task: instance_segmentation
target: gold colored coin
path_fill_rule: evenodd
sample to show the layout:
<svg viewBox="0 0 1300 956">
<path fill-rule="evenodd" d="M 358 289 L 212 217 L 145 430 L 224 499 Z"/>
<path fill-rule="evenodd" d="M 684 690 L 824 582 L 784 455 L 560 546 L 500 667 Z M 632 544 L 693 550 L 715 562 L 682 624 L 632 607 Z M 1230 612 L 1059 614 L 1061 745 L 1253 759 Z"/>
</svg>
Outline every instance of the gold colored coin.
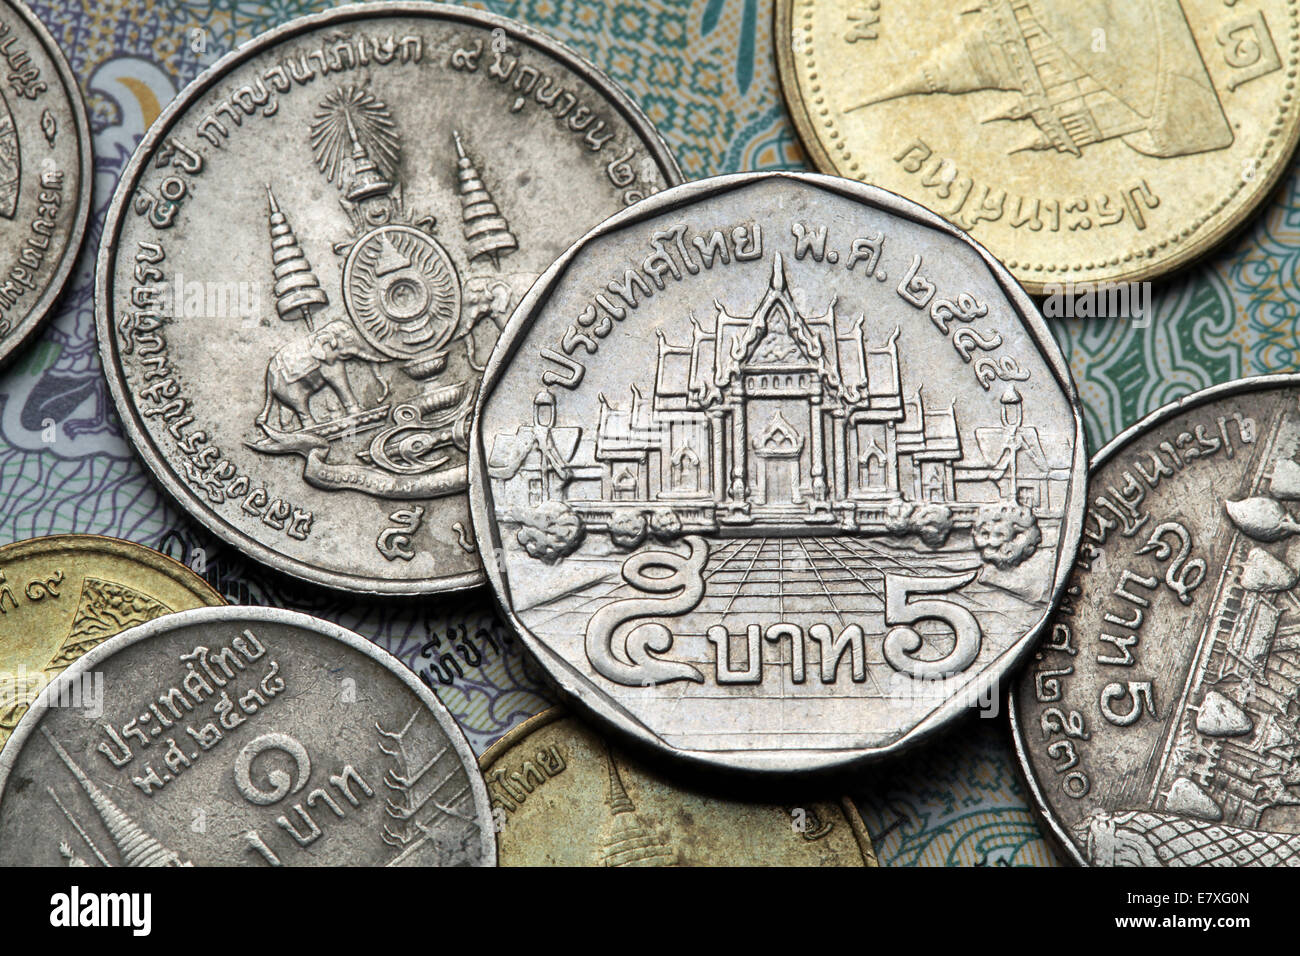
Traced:
<svg viewBox="0 0 1300 956">
<path fill-rule="evenodd" d="M 742 802 L 689 790 L 634 761 L 561 708 L 552 708 L 524 722 L 495 743 L 480 759 L 492 803 L 500 866 L 878 866 L 864 823 L 848 798 L 781 805 Z"/>
<path fill-rule="evenodd" d="M 7 740 L 32 701 L 46 685 L 84 653 L 125 629 L 175 611 L 227 603 L 203 579 L 180 563 L 141 545 L 98 535 L 57 535 L 26 540 L 0 547 L 0 747 Z"/>
<path fill-rule="evenodd" d="M 1298 0 L 822 0 L 776 0 L 776 44 L 783 91 L 800 136 L 816 168 L 886 188 L 931 208 L 982 242 L 1035 295 L 1067 283 L 1139 281 L 1170 272 L 1207 252 L 1253 213 L 1285 170 L 1300 131 L 1295 87 L 1300 53 Z"/>
</svg>

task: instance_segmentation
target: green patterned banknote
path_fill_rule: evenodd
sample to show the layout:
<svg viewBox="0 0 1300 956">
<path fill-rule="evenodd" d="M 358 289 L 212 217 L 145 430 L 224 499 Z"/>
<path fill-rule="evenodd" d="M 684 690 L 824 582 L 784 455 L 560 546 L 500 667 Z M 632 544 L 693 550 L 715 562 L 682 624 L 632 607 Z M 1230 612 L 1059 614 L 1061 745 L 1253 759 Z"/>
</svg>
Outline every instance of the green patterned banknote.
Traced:
<svg viewBox="0 0 1300 956">
<path fill-rule="evenodd" d="M 233 601 L 299 607 L 367 634 L 416 669 L 455 714 L 478 752 L 552 698 L 534 666 L 494 615 L 489 596 L 482 592 L 444 602 L 361 602 L 272 578 L 190 522 L 166 501 L 127 447 L 111 408 L 96 352 L 91 298 L 95 244 L 117 178 L 147 125 L 198 71 L 252 36 L 299 14 L 325 9 L 331 4 L 296 0 L 37 0 L 32 5 L 63 47 L 87 97 L 96 154 L 95 210 L 86 250 L 56 319 L 0 378 L 0 542 L 60 532 L 102 532 L 154 546 L 194 567 Z M 770 0 L 495 0 L 475 5 L 543 29 L 585 55 L 631 92 L 671 145 L 688 179 L 734 171 L 805 167 L 777 85 Z M 1248 374 L 1296 369 L 1299 295 L 1294 278 L 1300 263 L 1300 199 L 1293 170 L 1249 229 L 1192 271 L 1156 285 L 1149 322 L 1057 320 L 1054 327 L 1078 380 L 1093 449 L 1148 411 L 1191 391 Z M 949 731 L 865 776 L 856 791 L 883 865 L 1016 865 L 1058 862 L 1030 812 L 1012 755 L 1004 713 L 984 720 L 974 713 Z"/>
</svg>

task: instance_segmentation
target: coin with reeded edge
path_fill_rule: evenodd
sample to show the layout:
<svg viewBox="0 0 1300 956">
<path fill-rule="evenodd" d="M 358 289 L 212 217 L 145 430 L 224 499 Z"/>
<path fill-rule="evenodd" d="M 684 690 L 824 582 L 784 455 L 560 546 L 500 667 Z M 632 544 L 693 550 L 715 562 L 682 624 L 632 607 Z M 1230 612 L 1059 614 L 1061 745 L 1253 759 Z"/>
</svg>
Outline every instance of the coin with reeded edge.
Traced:
<svg viewBox="0 0 1300 956">
<path fill-rule="evenodd" d="M 1036 806 L 1069 856 L 1080 864 L 1127 866 L 1300 866 L 1300 814 L 1297 707 L 1300 690 L 1300 520 L 1300 375 L 1277 375 L 1243 380 L 1197 392 L 1148 416 L 1105 446 L 1093 462 L 1083 544 L 1052 627 L 1009 694 L 1015 745 Z"/>
<path fill-rule="evenodd" d="M 40 694 L 0 755 L 0 865 L 164 866 L 169 865 L 494 865 L 496 852 L 486 791 L 468 743 L 446 708 L 402 663 L 357 634 L 305 614 L 269 608 L 227 607 L 183 611 L 130 629 L 86 653 Z"/>
<path fill-rule="evenodd" d="M 483 580 L 465 497 L 470 416 L 484 364 L 507 317 L 537 275 L 583 231 L 613 213 L 681 178 L 671 154 L 640 109 L 594 66 L 543 34 L 509 20 L 447 4 L 382 2 L 353 5 L 292 21 L 231 52 L 198 77 L 161 115 L 133 155 L 110 206 L 98 259 L 96 317 L 101 358 L 126 433 L 150 471 L 192 517 L 243 552 L 281 572 L 353 593 L 422 594 L 471 586 Z"/>
<path fill-rule="evenodd" d="M 1300 64 L 1300 7 L 1292 0 L 1264 0 L 1244 6 L 1213 0 L 1097 0 L 1093 2 L 985 0 L 955 4 L 941 0 L 777 0 L 776 45 L 783 92 L 801 139 L 816 168 L 891 189 L 928 207 L 972 233 L 1035 295 L 1057 292 L 1063 284 L 1144 281 L 1183 267 L 1214 248 L 1258 210 L 1288 166 L 1300 132 L 1295 80 Z"/>
<path fill-rule="evenodd" d="M 5 742 L 32 701 L 47 684 L 86 651 L 127 628 L 176 611 L 225 604 L 223 598 L 190 568 L 139 544 L 102 536 L 68 534 L 29 539 L 0 547 L 0 747 Z"/>
<path fill-rule="evenodd" d="M 82 244 L 89 215 L 93 178 L 90 134 L 81 90 L 53 36 L 21 0 L 0 1 L 0 44 L 4 49 L 6 84 L 0 95 L 0 365 L 9 360 L 38 330 L 68 281 Z"/>
<path fill-rule="evenodd" d="M 778 803 L 749 802 L 698 791 L 638 763 L 560 707 L 551 709 L 525 721 L 492 746 L 480 759 L 496 821 L 499 865 L 513 866 L 878 866 L 865 825 L 850 799 Z"/>
<path fill-rule="evenodd" d="M 1042 626 L 1077 549 L 1083 508 L 1084 438 L 1076 394 L 1061 353 L 1027 295 L 984 249 L 918 205 L 869 186 L 812 173 L 731 175 L 675 187 L 610 219 L 570 248 L 530 290 L 504 332 L 484 379 L 471 446 L 472 510 L 490 581 L 506 613 L 552 679 L 608 725 L 680 758 L 732 770 L 803 772 L 861 762 L 905 747 L 988 696 Z"/>
</svg>

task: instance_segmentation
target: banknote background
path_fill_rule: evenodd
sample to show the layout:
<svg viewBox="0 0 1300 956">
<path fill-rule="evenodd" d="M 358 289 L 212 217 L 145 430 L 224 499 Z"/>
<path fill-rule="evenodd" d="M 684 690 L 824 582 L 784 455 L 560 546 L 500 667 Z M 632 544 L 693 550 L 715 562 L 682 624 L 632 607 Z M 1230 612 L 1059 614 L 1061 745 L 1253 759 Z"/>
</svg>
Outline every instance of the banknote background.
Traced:
<svg viewBox="0 0 1300 956">
<path fill-rule="evenodd" d="M 420 672 L 461 723 L 477 753 L 552 698 L 536 668 L 493 615 L 490 598 L 482 592 L 437 602 L 363 602 L 288 582 L 253 565 L 190 522 L 165 499 L 128 448 L 109 400 L 96 353 L 92 300 L 94 254 L 117 177 L 146 127 L 185 84 L 222 54 L 282 21 L 335 4 L 294 0 L 57 0 L 30 3 L 63 48 L 87 98 L 96 157 L 94 207 L 85 252 L 53 323 L 0 377 L 0 542 L 62 532 L 101 532 L 154 546 L 198 570 L 231 601 L 295 607 L 329 618 L 370 637 Z M 630 92 L 665 136 L 688 178 L 745 170 L 805 168 L 804 158 L 785 115 L 774 61 L 771 0 L 493 0 L 468 5 L 513 17 L 547 31 L 587 56 Z M 1196 389 L 1249 374 L 1295 370 L 1300 309 L 1300 197 L 1294 163 L 1277 192 L 1247 231 L 1196 269 L 1156 285 L 1151 322 L 1059 320 L 1053 325 L 1080 387 L 1092 449 L 1150 410 Z M 869 774 L 856 793 L 882 865 L 1043 865 L 1059 862 L 1032 818 L 1014 763 L 1004 715 L 984 720 L 973 714 L 941 737 Z"/>
</svg>

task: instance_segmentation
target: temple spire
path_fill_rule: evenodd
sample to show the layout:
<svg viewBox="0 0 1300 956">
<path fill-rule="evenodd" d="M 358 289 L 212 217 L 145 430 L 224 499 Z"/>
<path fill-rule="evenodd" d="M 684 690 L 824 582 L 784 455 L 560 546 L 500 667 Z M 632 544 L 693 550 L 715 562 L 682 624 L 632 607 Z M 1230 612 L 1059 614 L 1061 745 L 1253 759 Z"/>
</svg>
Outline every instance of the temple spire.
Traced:
<svg viewBox="0 0 1300 956">
<path fill-rule="evenodd" d="M 628 795 L 622 781 L 611 753 L 607 752 L 607 760 L 609 771 L 608 791 L 606 801 L 613 814 L 632 813 L 635 808 Z"/>
<path fill-rule="evenodd" d="M 167 848 L 138 825 L 91 781 L 54 737 L 42 725 L 40 729 L 59 757 L 83 789 L 118 850 L 125 866 L 137 867 L 187 866 L 175 852 Z"/>
</svg>

